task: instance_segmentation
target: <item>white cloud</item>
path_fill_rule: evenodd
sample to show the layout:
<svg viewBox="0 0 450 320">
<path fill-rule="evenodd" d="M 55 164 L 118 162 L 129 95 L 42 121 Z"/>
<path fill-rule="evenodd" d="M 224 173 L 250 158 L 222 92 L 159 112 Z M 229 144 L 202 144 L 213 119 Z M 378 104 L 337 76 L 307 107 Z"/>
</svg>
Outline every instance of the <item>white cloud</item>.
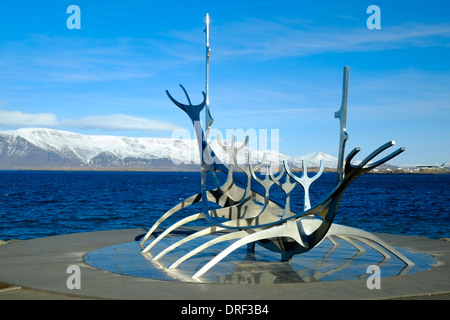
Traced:
<svg viewBox="0 0 450 320">
<path fill-rule="evenodd" d="M 179 127 L 174 124 L 167 122 L 122 114 L 105 115 L 84 117 L 79 119 L 65 119 L 59 120 L 55 114 L 49 113 L 25 113 L 17 111 L 0 110 L 0 126 L 15 127 L 68 127 L 74 129 L 95 129 L 100 130 L 123 131 L 129 130 L 149 132 L 150 131 L 173 131 Z"/>
<path fill-rule="evenodd" d="M 7 126 L 46 126 L 53 127 L 58 125 L 58 121 L 57 117 L 53 114 L 49 113 L 34 113 L 36 114 L 29 113 L 25 113 L 18 111 L 14 111 L 0 110 L 0 125 Z"/>
<path fill-rule="evenodd" d="M 150 131 L 171 131 L 176 129 L 179 127 L 171 123 L 132 116 L 122 114 L 91 116 L 76 119 L 66 119 L 61 121 L 62 125 L 74 128 L 89 129 L 93 129 L 114 130 L 118 131 L 125 130 Z"/>
</svg>

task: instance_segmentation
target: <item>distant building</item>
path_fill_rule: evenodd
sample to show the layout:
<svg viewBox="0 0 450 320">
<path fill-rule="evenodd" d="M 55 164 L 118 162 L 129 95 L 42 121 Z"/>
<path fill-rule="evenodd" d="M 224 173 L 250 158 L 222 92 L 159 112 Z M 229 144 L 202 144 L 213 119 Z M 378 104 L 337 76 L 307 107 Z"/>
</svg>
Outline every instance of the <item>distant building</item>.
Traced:
<svg viewBox="0 0 450 320">
<path fill-rule="evenodd" d="M 443 166 L 433 165 L 420 165 L 416 166 L 416 168 L 419 172 L 422 171 L 429 172 L 442 171 L 446 171 L 446 168 L 442 167 Z"/>
</svg>

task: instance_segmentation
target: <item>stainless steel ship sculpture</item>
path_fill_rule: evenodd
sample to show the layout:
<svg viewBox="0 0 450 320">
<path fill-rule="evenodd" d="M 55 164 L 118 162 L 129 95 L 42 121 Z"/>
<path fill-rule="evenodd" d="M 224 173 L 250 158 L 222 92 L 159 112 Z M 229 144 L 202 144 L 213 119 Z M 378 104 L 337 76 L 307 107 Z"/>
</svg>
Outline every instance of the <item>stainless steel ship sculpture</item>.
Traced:
<svg viewBox="0 0 450 320">
<path fill-rule="evenodd" d="M 335 237 L 347 242 L 360 251 L 366 250 L 357 242 L 363 243 L 379 252 L 386 259 L 390 259 L 389 252 L 411 267 L 413 262 L 377 236 L 363 230 L 333 223 L 341 199 L 347 187 L 359 176 L 390 160 L 406 149 L 400 148 L 374 162 L 372 160 L 386 150 L 394 145 L 393 141 L 388 142 L 374 151 L 357 165 L 350 162 L 361 149 L 355 147 L 344 159 L 345 147 L 348 136 L 346 129 L 348 82 L 348 67 L 344 67 L 341 107 L 334 115 L 340 122 L 340 133 L 336 185 L 329 195 L 312 207 L 309 198 L 309 187 L 323 173 L 323 162 L 314 178 L 308 177 L 306 164 L 300 177 L 293 173 L 285 161 L 279 173 L 274 174 L 271 167 L 266 165 L 265 158 L 258 164 L 252 165 L 251 152 L 247 152 L 247 163 L 238 163 L 237 156 L 248 143 L 248 136 L 244 144 L 237 146 L 234 136 L 228 147 L 217 137 L 218 145 L 226 152 L 230 163 L 226 165 L 213 156 L 209 131 L 214 120 L 211 116 L 209 106 L 209 15 L 206 15 L 206 86 L 201 104 L 193 105 L 184 87 L 180 85 L 187 99 L 187 105 L 175 100 L 167 90 L 166 92 L 170 100 L 188 115 L 194 126 L 199 148 L 201 163 L 201 191 L 178 204 L 161 216 L 141 240 L 142 254 L 149 255 L 152 261 L 157 261 L 177 248 L 190 241 L 205 238 L 205 242 L 190 251 L 171 264 L 168 269 L 179 268 L 183 262 L 213 245 L 230 240 L 235 241 L 202 266 L 191 278 L 198 279 L 224 258 L 238 248 L 247 245 L 248 252 L 254 252 L 256 242 L 263 247 L 281 254 L 281 261 L 289 262 L 293 256 L 311 250 L 327 238 L 335 244 Z M 151 253 L 152 248 L 171 233 L 190 222 L 201 219 L 206 220 L 209 225 L 201 230 L 186 236 L 157 253 Z M 155 231 L 167 219 L 181 210 L 196 203 L 201 203 L 203 210 L 180 220 L 164 230 L 155 237 Z M 304 210 L 298 213 L 292 209 L 290 195 L 293 189 L 300 186 L 304 191 Z M 284 206 L 270 199 L 270 190 L 273 185 L 278 186 L 284 193 L 285 197 Z M 238 184 L 233 174 L 236 167 L 246 174 L 246 182 Z M 264 188 L 264 195 L 254 191 L 253 184 L 258 184 Z M 255 173 L 263 167 L 268 171 L 263 179 Z M 221 172 L 227 175 L 226 181 L 221 185 L 217 176 Z M 204 109 L 205 124 L 203 129 L 199 115 Z M 204 237 L 217 234 L 213 239 Z"/>
</svg>

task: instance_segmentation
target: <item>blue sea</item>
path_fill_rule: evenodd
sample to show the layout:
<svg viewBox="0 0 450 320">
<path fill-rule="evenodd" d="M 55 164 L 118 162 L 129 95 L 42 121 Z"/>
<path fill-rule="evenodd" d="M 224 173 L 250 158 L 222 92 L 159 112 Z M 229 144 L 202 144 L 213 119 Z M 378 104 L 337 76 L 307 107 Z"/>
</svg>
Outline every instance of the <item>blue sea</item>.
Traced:
<svg viewBox="0 0 450 320">
<path fill-rule="evenodd" d="M 200 191 L 200 173 L 194 172 L 117 172 L 77 171 L 0 171 L 0 240 L 25 239 L 80 232 L 132 228 L 149 228 L 165 212 L 184 199 Z M 450 174 L 365 174 L 354 181 L 344 194 L 334 222 L 374 232 L 423 236 L 436 239 L 450 236 Z M 327 196 L 334 186 L 335 173 L 324 173 L 310 188 L 312 206 Z M 197 205 L 178 213 L 161 226 L 168 226 L 181 218 L 201 210 L 201 206 Z M 301 210 L 303 203 L 303 190 L 299 187 L 294 190 L 291 201 L 295 210 Z M 274 200 L 283 203 L 284 195 L 275 187 L 271 194 Z"/>
</svg>

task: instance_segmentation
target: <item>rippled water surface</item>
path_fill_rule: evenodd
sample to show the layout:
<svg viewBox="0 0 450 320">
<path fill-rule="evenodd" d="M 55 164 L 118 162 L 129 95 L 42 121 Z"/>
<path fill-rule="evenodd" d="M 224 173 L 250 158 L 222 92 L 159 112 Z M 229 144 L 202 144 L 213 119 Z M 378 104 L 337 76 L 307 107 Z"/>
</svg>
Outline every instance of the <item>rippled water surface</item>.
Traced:
<svg viewBox="0 0 450 320">
<path fill-rule="evenodd" d="M 148 228 L 166 211 L 184 199 L 200 191 L 200 173 L 148 172 L 82 172 L 60 171 L 0 171 L 0 240 L 25 239 L 78 232 L 130 228 Z M 336 217 L 335 222 L 375 232 L 424 236 L 432 238 L 450 237 L 450 175 L 418 174 L 367 174 L 356 179 L 344 194 Z M 334 186 L 335 173 L 324 173 L 310 188 L 312 206 L 328 195 Z M 301 210 L 303 203 L 303 193 L 301 188 L 297 186 L 292 197 L 294 210 Z M 200 211 L 201 207 L 197 205 L 168 220 L 163 226 L 167 226 L 184 216 Z M 282 203 L 284 198 L 282 192 L 273 186 L 271 193 L 274 200 Z"/>
</svg>

